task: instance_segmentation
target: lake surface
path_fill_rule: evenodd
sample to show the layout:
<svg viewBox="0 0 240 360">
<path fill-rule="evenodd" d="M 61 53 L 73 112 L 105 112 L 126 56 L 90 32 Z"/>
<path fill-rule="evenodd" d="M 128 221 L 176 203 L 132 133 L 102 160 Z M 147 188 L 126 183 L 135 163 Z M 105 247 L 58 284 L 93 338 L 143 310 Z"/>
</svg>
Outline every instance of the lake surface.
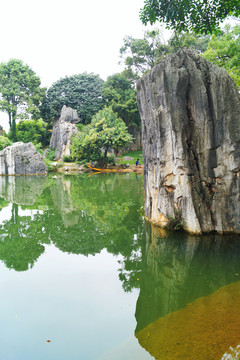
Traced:
<svg viewBox="0 0 240 360">
<path fill-rule="evenodd" d="M 178 233 L 167 233 L 144 222 L 139 210 L 143 204 L 144 192 L 143 177 L 135 174 L 99 174 L 90 176 L 83 174 L 78 176 L 70 175 L 15 177 L 0 177 L 0 274 L 1 296 L 0 323 L 1 332 L 0 343 L 0 359 L 9 360 L 67 360 L 103 360 L 194 359 L 199 360 L 220 359 L 231 345 L 234 349 L 240 342 L 240 236 L 222 236 L 214 235 L 199 237 Z"/>
</svg>

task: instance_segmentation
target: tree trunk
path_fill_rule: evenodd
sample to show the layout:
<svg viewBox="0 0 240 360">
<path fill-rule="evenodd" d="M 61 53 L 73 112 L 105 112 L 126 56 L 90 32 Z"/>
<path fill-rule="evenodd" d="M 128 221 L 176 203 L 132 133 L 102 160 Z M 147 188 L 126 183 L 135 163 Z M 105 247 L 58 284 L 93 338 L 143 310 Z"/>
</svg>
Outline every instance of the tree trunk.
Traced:
<svg viewBox="0 0 240 360">
<path fill-rule="evenodd" d="M 16 112 L 13 112 L 12 115 L 12 119 L 11 134 L 11 139 L 14 141 L 12 142 L 16 142 L 17 138 L 16 140 Z"/>
<path fill-rule="evenodd" d="M 9 121 L 9 126 L 11 129 L 12 123 L 12 119 L 11 112 L 8 113 Z"/>
</svg>

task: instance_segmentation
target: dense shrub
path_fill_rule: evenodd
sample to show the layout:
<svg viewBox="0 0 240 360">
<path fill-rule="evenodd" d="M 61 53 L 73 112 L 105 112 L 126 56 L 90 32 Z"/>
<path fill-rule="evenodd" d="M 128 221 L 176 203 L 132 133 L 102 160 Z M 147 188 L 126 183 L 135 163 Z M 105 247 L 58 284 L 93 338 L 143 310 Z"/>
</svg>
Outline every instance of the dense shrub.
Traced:
<svg viewBox="0 0 240 360">
<path fill-rule="evenodd" d="M 69 162 L 69 163 L 73 162 L 73 159 L 71 155 L 66 155 L 63 157 L 63 161 L 65 162 Z"/>
<path fill-rule="evenodd" d="M 79 133 L 72 138 L 71 154 L 74 160 L 79 161 L 85 160 L 92 161 L 97 161 L 103 165 L 101 166 L 106 166 L 107 162 L 107 154 L 110 149 L 118 150 L 117 149 L 132 141 L 132 136 L 128 133 L 127 128 L 123 120 L 119 118 L 117 114 L 113 112 L 112 107 L 106 107 L 95 115 L 94 115 L 90 124 L 86 126 L 81 125 Z"/>
<path fill-rule="evenodd" d="M 47 149 L 46 154 L 46 159 L 50 161 L 54 161 L 56 156 L 56 149 L 52 148 L 48 148 L 50 149 Z"/>
<path fill-rule="evenodd" d="M 4 136 L 0 136 L 0 151 L 1 151 L 6 147 L 11 145 L 12 143 L 8 138 Z"/>
<path fill-rule="evenodd" d="M 23 120 L 19 122 L 16 126 L 16 140 L 24 142 L 24 143 L 31 142 L 34 144 L 40 143 L 43 145 L 48 145 L 50 140 L 51 134 L 51 130 L 50 132 L 47 126 L 49 125 L 46 123 L 41 119 L 37 120 Z"/>
</svg>

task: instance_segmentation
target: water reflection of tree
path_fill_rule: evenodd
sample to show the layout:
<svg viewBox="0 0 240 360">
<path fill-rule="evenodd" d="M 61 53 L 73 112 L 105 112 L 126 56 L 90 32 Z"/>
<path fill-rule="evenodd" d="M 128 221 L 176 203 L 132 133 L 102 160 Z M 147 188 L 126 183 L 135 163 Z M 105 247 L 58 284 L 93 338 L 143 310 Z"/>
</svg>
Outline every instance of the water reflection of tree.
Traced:
<svg viewBox="0 0 240 360">
<path fill-rule="evenodd" d="M 44 251 L 43 243 L 45 243 L 45 237 L 42 231 L 42 220 L 40 215 L 35 215 L 33 223 L 30 216 L 24 216 L 20 217 L 18 214 L 18 205 L 12 204 L 11 218 L 0 225 L 0 258 L 8 268 L 18 271 L 22 271 L 27 270 L 32 267 L 39 257 Z"/>
<path fill-rule="evenodd" d="M 65 176 L 54 179 L 49 177 L 45 185 L 44 191 L 40 194 L 33 205 L 21 206 L 25 209 L 41 209 L 42 213 L 35 214 L 31 216 L 19 216 L 17 205 L 13 204 L 13 211 L 11 219 L 0 226 L 0 259 L 10 268 L 21 271 L 32 267 L 34 263 L 44 251 L 44 244 L 51 242 L 62 251 L 70 253 L 87 255 L 100 253 L 103 248 L 114 254 L 121 254 L 124 260 L 121 264 L 120 277 L 126 290 L 139 285 L 138 278 L 143 230 L 142 225 L 142 220 L 137 211 L 142 204 L 142 193 L 143 187 L 141 182 L 136 182 L 135 177 L 116 176 L 88 178 L 84 176 L 74 177 Z"/>
</svg>

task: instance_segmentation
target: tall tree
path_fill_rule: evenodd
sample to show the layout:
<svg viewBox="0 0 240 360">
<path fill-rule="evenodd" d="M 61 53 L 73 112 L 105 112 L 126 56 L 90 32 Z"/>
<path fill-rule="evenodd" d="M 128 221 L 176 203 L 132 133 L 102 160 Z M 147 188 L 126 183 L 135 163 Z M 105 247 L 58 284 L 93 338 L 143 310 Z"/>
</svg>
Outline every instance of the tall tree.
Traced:
<svg viewBox="0 0 240 360">
<path fill-rule="evenodd" d="M 88 74 L 83 72 L 83 74 L 75 75 L 61 79 L 53 84 L 48 90 L 41 108 L 43 118 L 48 121 L 57 116 L 59 116 L 63 105 L 69 106 L 78 111 L 78 114 L 83 124 L 89 123 L 91 121 L 91 117 L 103 107 L 103 102 L 102 93 L 104 81 L 99 76 L 92 73 Z"/>
<path fill-rule="evenodd" d="M 145 31 L 143 39 L 137 39 L 130 36 L 126 36 L 123 41 L 124 41 L 124 45 L 120 48 L 120 55 L 126 67 L 125 74 L 129 79 L 134 81 L 144 74 L 148 70 L 154 66 L 168 51 L 168 46 L 164 42 L 163 38 L 159 29 L 149 31 Z"/>
<path fill-rule="evenodd" d="M 168 42 L 170 48 L 169 51 L 171 52 L 175 52 L 182 48 L 191 48 L 193 49 L 199 54 L 203 53 L 207 48 L 210 40 L 210 35 L 202 35 L 191 32 L 181 32 L 175 31 L 171 37 Z"/>
<path fill-rule="evenodd" d="M 131 81 L 126 78 L 123 74 L 119 73 L 108 77 L 104 85 L 103 92 L 105 101 L 107 105 L 112 107 L 113 111 L 117 113 L 119 117 L 123 120 L 129 129 L 133 126 L 138 126 L 139 128 L 141 122 L 139 113 L 137 105 L 136 95 L 136 91 L 133 87 Z"/>
<path fill-rule="evenodd" d="M 225 68 L 240 90 L 240 26 L 238 25 L 232 28 L 228 24 L 223 30 L 222 34 L 217 35 L 213 35 L 209 43 L 206 51 L 204 52 L 203 57 L 221 67 Z"/>
<path fill-rule="evenodd" d="M 123 146 L 132 141 L 132 136 L 128 133 L 127 128 L 122 119 L 118 118 L 118 114 L 114 113 L 111 107 L 106 107 L 93 116 L 91 124 L 82 127 L 80 132 L 76 136 L 72 138 L 71 154 L 76 161 L 82 160 L 96 160 L 100 163 L 101 161 L 104 168 L 107 164 L 107 153 L 110 148 L 116 150 L 120 147 Z M 103 150 L 103 156 L 101 155 Z M 95 158 L 93 159 L 93 154 Z"/>
<path fill-rule="evenodd" d="M 29 114 L 33 118 L 38 118 L 40 115 L 39 106 L 45 94 L 45 89 L 40 87 L 41 84 L 40 79 L 31 68 L 20 60 L 16 59 L 11 59 L 9 62 L 0 64 L 0 110 L 7 112 L 9 119 L 9 125 L 12 132 L 12 136 L 14 140 L 15 134 L 16 120 L 19 118 L 28 118 Z"/>
<path fill-rule="evenodd" d="M 170 0 L 145 0 L 143 9 L 140 10 L 140 18 L 145 25 L 149 22 L 153 24 L 158 21 L 163 22 L 170 28 L 182 31 L 193 31 L 197 33 L 212 33 L 219 29 L 219 25 L 227 16 L 232 15 L 238 17 L 240 14 L 240 4 L 239 0 Z"/>
</svg>

